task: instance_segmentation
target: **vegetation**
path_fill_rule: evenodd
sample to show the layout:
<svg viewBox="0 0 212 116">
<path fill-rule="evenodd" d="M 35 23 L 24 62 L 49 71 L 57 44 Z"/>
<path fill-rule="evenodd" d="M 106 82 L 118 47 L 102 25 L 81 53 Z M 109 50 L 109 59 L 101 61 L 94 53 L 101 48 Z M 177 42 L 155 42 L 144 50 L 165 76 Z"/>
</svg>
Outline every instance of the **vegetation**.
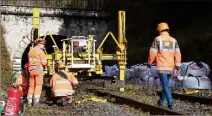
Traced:
<svg viewBox="0 0 212 116">
<path fill-rule="evenodd" d="M 3 91 L 7 90 L 8 85 L 11 85 L 11 82 L 10 78 L 9 78 L 12 72 L 11 62 L 10 59 L 9 54 L 7 50 L 6 43 L 5 45 L 5 40 L 3 36 L 4 32 L 5 34 L 5 28 L 4 30 L 3 26 L 1 26 L 0 43 L 1 41 L 1 54 L 0 52 L 1 56 L 0 54 L 1 58 L 1 88 Z"/>
</svg>

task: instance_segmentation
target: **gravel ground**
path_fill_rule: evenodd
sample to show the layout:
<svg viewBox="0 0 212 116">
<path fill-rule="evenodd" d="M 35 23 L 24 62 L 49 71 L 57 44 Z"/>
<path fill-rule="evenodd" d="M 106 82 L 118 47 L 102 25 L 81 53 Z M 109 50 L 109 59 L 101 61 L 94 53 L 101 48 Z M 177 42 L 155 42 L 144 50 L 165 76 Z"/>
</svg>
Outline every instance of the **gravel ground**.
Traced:
<svg viewBox="0 0 212 116">
<path fill-rule="evenodd" d="M 156 105 L 157 101 L 159 98 L 159 97 L 155 91 L 155 89 L 151 88 L 146 88 L 138 86 L 132 85 L 128 85 L 124 93 L 119 92 L 118 90 L 114 90 L 102 89 L 102 91 L 110 92 L 110 93 L 121 96 L 129 98 L 145 103 L 153 105 Z M 187 102 L 187 101 L 174 100 L 174 106 L 173 110 L 184 113 L 184 114 L 191 115 L 202 115 L 211 114 L 212 116 L 212 106 L 208 105 L 207 105 L 196 103 Z M 166 102 L 165 102 L 164 106 L 161 106 L 166 108 L 167 107 Z"/>
<path fill-rule="evenodd" d="M 90 101 L 86 101 L 79 104 L 76 104 L 77 101 L 81 101 L 84 99 L 92 97 L 95 97 L 95 95 L 86 91 L 87 88 L 88 87 L 83 84 L 80 84 L 76 89 L 76 93 L 73 98 L 74 99 L 74 103 L 71 105 L 70 105 L 63 107 L 58 106 L 54 104 L 50 104 L 53 102 L 46 97 L 45 94 L 50 95 L 49 90 L 43 91 L 42 96 L 43 107 L 26 107 L 26 111 L 24 115 L 52 115 L 52 116 L 56 115 L 60 115 L 64 116 L 64 115 L 83 116 L 113 116 L 117 115 L 124 116 L 139 116 L 148 115 L 147 113 L 143 113 L 143 112 L 137 109 L 135 109 L 126 105 L 118 105 L 107 102 L 106 103 Z M 97 97 L 95 98 L 100 98 L 98 97 Z M 82 85 L 84 86 L 79 86 Z"/>
<path fill-rule="evenodd" d="M 42 100 L 43 104 L 45 107 L 40 108 L 30 107 L 26 107 L 26 111 L 24 115 L 62 115 L 87 116 L 94 115 L 94 116 L 98 115 L 109 116 L 117 115 L 126 116 L 130 116 L 135 115 L 133 116 L 144 115 L 150 115 L 147 113 L 143 113 L 141 110 L 135 109 L 126 105 L 117 105 L 110 103 L 106 103 L 96 102 L 90 101 L 84 102 L 78 105 L 74 104 L 63 107 L 61 107 L 54 105 L 50 105 L 52 101 L 46 98 L 49 97 L 44 95 L 50 95 L 49 90 L 47 89 L 43 89 L 47 92 L 43 91 L 42 96 Z M 144 87 L 132 85 L 127 85 L 124 93 L 120 93 L 118 90 L 110 89 L 106 89 L 100 88 L 98 89 L 103 90 L 114 94 L 119 95 L 126 97 L 131 98 L 138 101 L 154 105 L 156 105 L 156 103 L 159 98 L 155 91 L 157 90 L 149 87 Z M 205 105 L 197 103 L 185 102 L 187 101 L 174 100 L 175 105 L 173 110 L 177 111 L 182 112 L 189 115 L 201 115 L 212 114 L 212 107 L 208 105 Z M 96 95 L 87 92 L 86 89 L 91 88 L 97 88 L 97 87 L 90 84 L 82 83 L 77 87 L 77 88 L 73 99 L 76 101 L 85 99 L 86 98 L 95 96 Z M 165 105 L 161 107 L 168 107 Z"/>
<path fill-rule="evenodd" d="M 77 107 L 76 107 L 74 112 L 76 113 L 74 114 L 81 114 L 83 116 L 118 116 L 116 115 L 125 116 L 133 116 L 138 115 L 140 114 L 136 114 L 130 113 L 130 108 L 126 106 L 121 106 L 115 105 L 111 103 L 107 103 L 95 102 L 87 101 L 89 102 L 86 102 L 82 104 L 81 104 Z"/>
</svg>

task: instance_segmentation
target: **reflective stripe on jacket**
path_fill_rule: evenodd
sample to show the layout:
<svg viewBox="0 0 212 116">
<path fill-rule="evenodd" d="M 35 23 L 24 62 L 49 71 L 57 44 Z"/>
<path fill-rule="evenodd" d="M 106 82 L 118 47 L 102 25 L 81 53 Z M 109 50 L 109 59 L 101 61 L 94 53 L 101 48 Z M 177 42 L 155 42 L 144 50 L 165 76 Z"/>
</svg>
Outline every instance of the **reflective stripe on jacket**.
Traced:
<svg viewBox="0 0 212 116">
<path fill-rule="evenodd" d="M 78 82 L 76 78 L 71 74 L 64 71 L 63 71 L 67 76 L 68 77 L 67 79 L 63 77 L 62 77 L 57 73 L 54 74 L 50 81 L 50 85 L 52 88 L 52 90 L 54 94 L 54 96 L 65 96 L 72 95 L 74 92 L 72 83 L 73 84 L 78 84 Z"/>
<path fill-rule="evenodd" d="M 31 66 L 35 66 L 40 67 L 46 66 L 47 62 L 46 57 L 45 59 L 45 54 L 43 50 L 37 47 L 35 47 L 31 49 L 28 54 L 29 64 L 30 67 L 28 68 L 31 68 Z M 40 68 L 38 69 L 36 70 L 43 70 Z"/>
<path fill-rule="evenodd" d="M 181 54 L 179 46 L 177 41 L 166 32 L 162 32 L 159 37 L 158 35 L 153 42 L 151 47 L 150 50 L 149 54 L 148 63 L 151 64 L 156 60 L 157 70 L 159 73 L 163 73 L 168 74 L 172 73 L 174 66 L 180 66 L 181 64 Z"/>
</svg>

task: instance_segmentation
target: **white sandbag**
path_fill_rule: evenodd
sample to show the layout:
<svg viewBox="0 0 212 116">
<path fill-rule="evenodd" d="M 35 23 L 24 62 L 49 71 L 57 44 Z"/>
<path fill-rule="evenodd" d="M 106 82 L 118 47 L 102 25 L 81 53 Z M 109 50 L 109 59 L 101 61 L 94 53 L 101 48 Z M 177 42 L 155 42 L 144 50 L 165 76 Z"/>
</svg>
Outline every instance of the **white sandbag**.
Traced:
<svg viewBox="0 0 212 116">
<path fill-rule="evenodd" d="M 136 66 L 132 69 L 134 69 L 134 77 L 137 78 L 139 77 L 139 73 L 138 70 L 139 66 Z"/>
<path fill-rule="evenodd" d="M 182 82 L 184 78 L 185 77 L 183 77 L 179 75 L 176 77 L 171 77 L 169 81 L 169 87 L 182 88 L 183 87 L 183 83 Z"/>
<path fill-rule="evenodd" d="M 139 66 L 137 70 L 138 70 L 138 78 L 142 78 L 147 75 L 151 75 L 150 74 L 149 68 L 145 65 L 140 65 L 142 66 Z"/>
<path fill-rule="evenodd" d="M 129 80 L 130 80 L 134 78 L 134 69 L 130 68 L 131 69 L 127 69 L 126 72 L 126 79 Z"/>
<path fill-rule="evenodd" d="M 145 75 L 147 76 L 144 76 L 141 80 L 141 85 L 150 86 L 159 86 L 160 84 L 160 79 L 158 78 L 153 77 L 149 76 Z"/>
<path fill-rule="evenodd" d="M 103 75 L 102 73 L 101 76 L 107 76 L 105 71 L 104 73 L 103 71 Z"/>
<path fill-rule="evenodd" d="M 211 89 L 211 81 L 207 76 L 203 76 L 201 77 L 197 77 L 199 80 L 200 86 L 199 84 L 199 89 Z"/>
<path fill-rule="evenodd" d="M 111 67 L 109 66 L 105 66 L 105 76 L 110 76 L 111 72 Z"/>
<path fill-rule="evenodd" d="M 151 68 L 150 72 L 152 77 L 158 78 L 159 76 L 158 72 L 157 74 L 157 69 L 155 64 L 154 63 L 151 67 Z"/>
<path fill-rule="evenodd" d="M 189 76 L 191 77 L 184 78 L 182 82 L 183 82 L 183 87 L 186 88 L 198 89 L 199 87 L 199 83 L 200 85 L 199 80 L 197 77 Z"/>
<path fill-rule="evenodd" d="M 169 87 L 175 87 L 176 82 L 176 78 L 175 77 L 171 77 L 169 81 Z"/>
<path fill-rule="evenodd" d="M 182 73 L 180 72 L 175 69 L 174 69 L 171 75 L 171 77 L 176 77 L 180 75 Z"/>
<path fill-rule="evenodd" d="M 192 61 L 193 62 L 190 62 L 182 63 L 181 68 L 181 75 L 186 76 L 190 75 L 195 76 L 202 76 L 204 75 L 209 76 L 210 72 L 210 68 L 209 67 L 206 63 L 202 62 L 200 62 L 202 65 L 202 67 L 198 66 L 197 63 Z"/>
<path fill-rule="evenodd" d="M 113 65 L 111 68 L 111 72 L 110 76 L 116 76 L 116 71 L 119 70 L 117 66 L 118 65 Z"/>
</svg>

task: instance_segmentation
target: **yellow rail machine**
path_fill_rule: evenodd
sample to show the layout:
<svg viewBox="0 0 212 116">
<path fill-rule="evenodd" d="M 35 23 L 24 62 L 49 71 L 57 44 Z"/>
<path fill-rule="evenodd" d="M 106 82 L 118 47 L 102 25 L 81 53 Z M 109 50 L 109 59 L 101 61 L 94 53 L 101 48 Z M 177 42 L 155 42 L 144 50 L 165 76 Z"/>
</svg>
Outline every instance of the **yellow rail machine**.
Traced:
<svg viewBox="0 0 212 116">
<path fill-rule="evenodd" d="M 119 11 L 118 14 L 119 25 L 118 32 L 118 42 L 112 32 L 108 32 L 96 50 L 96 40 L 95 40 L 92 35 L 84 36 L 73 36 L 69 38 L 65 38 L 61 40 L 62 42 L 62 50 L 58 48 L 58 46 L 50 32 L 48 32 L 44 35 L 43 39 L 47 39 L 45 38 L 49 35 L 55 45 L 53 45 L 54 53 L 50 54 L 46 54 L 47 62 L 47 67 L 43 70 L 45 70 L 45 75 L 51 76 L 52 75 L 57 71 L 56 67 L 59 62 L 63 62 L 66 66 L 66 70 L 75 74 L 86 74 L 90 76 L 95 76 L 91 74 L 100 75 L 103 73 L 102 67 L 102 63 L 100 63 L 104 60 L 116 60 L 118 61 L 119 69 L 119 80 L 116 80 L 115 85 L 120 88 L 120 91 L 124 91 L 124 84 L 126 61 L 127 60 L 126 55 L 126 45 L 127 43 L 125 35 L 125 11 Z M 40 36 L 39 29 L 40 28 L 39 21 L 40 13 L 39 9 L 35 8 L 34 10 L 33 8 L 33 22 L 32 41 L 33 41 L 38 37 Z M 104 54 L 102 48 L 103 45 L 106 40 L 109 36 L 111 36 L 116 44 L 117 45 L 117 49 L 115 54 Z M 109 81 L 105 82 L 105 87 L 111 87 L 111 83 L 112 82 Z"/>
</svg>

